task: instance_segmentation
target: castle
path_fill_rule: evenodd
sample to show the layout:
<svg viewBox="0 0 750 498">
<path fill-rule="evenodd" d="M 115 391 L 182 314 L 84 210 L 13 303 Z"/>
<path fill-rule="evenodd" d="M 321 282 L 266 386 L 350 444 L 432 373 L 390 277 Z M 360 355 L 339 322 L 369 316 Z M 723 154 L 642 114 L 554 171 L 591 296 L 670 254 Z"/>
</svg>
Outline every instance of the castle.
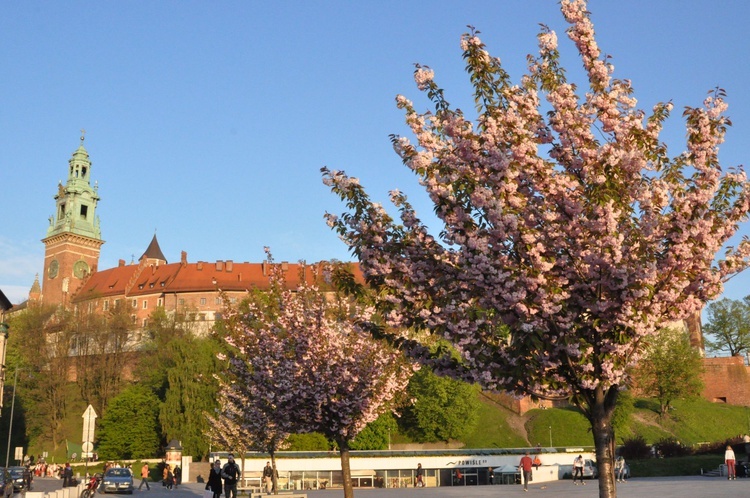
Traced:
<svg viewBox="0 0 750 498">
<path fill-rule="evenodd" d="M 169 263 L 160 248 L 156 234 L 137 263 L 126 264 L 122 259 L 116 268 L 98 269 L 101 248 L 104 243 L 96 210 L 99 199 L 98 186 L 91 184 L 92 165 L 82 137 L 80 145 L 69 160 L 67 183 L 59 184 L 54 198 L 56 203 L 55 215 L 50 217 L 46 237 L 41 241 L 45 244 L 44 265 L 41 282 L 35 281 L 29 296 L 30 300 L 67 307 L 83 305 L 88 312 L 105 312 L 119 305 L 126 305 L 137 331 L 146 328 L 151 313 L 160 307 L 170 313 L 178 311 L 188 313 L 190 320 L 197 323 L 197 332 L 208 332 L 215 320 L 221 317 L 224 295 L 232 302 L 240 301 L 250 290 L 267 288 L 269 284 L 270 264 L 226 261 L 188 263 L 186 253 L 182 252 L 180 262 Z M 305 273 L 305 265 L 282 262 L 280 265 L 290 286 L 296 286 L 302 278 L 312 280 L 311 272 Z"/>
</svg>

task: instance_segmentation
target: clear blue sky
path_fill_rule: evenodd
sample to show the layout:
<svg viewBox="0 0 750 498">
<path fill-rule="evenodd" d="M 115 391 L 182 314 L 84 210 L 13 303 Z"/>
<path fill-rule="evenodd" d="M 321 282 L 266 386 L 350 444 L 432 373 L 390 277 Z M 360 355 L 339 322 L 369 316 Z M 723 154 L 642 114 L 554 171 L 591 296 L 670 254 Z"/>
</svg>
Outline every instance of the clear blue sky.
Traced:
<svg viewBox="0 0 750 498">
<path fill-rule="evenodd" d="M 98 209 L 104 240 L 99 267 L 106 268 L 142 255 L 155 231 L 170 263 L 186 250 L 189 261 L 261 261 L 264 246 L 270 246 L 277 260 L 351 259 L 345 247 L 323 221 L 324 211 L 341 212 L 342 206 L 321 182 L 319 168 L 343 169 L 362 180 L 373 197 L 385 202 L 389 188 L 404 189 L 426 219 L 431 212 L 414 179 L 393 152 L 387 135 L 408 133 L 394 99 L 399 92 L 414 100 L 420 110 L 428 107 L 412 81 L 413 62 L 431 65 L 450 102 L 467 111 L 473 108 L 458 41 L 469 23 L 477 27 L 493 55 L 499 56 L 516 82 L 525 69 L 525 55 L 535 51 L 539 22 L 556 30 L 570 77 L 580 77 L 580 67 L 556 2 L 549 0 L 463 1 L 190 1 L 67 2 L 33 1 L 3 2 L 0 17 L 0 62 L 3 68 L 0 114 L 2 153 L 0 211 L 0 289 L 15 303 L 22 301 L 43 265 L 43 239 L 54 204 L 57 181 L 66 179 L 67 162 L 77 145 L 83 127 L 101 199 Z M 656 101 L 672 100 L 676 107 L 665 137 L 674 156 L 684 150 L 682 107 L 699 105 L 708 91 L 719 85 L 727 91 L 733 123 L 720 156 L 726 168 L 747 162 L 750 106 L 747 23 L 750 19 L 750 3 L 742 0 L 636 0 L 625 2 L 594 0 L 589 4 L 602 50 L 613 57 L 617 77 L 632 79 L 640 105 L 649 110 Z M 725 294 L 736 300 L 748 294 L 749 273 L 732 280 Z"/>
</svg>

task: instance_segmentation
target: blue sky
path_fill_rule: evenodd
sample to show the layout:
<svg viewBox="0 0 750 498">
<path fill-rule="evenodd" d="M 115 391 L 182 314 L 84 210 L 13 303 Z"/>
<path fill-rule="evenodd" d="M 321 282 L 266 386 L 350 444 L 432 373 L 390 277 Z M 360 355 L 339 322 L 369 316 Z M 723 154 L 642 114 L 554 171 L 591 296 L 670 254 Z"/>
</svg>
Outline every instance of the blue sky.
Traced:
<svg viewBox="0 0 750 498">
<path fill-rule="evenodd" d="M 570 78 L 580 78 L 581 70 L 556 2 L 547 0 L 463 1 L 190 1 L 67 2 L 33 1 L 3 3 L 0 13 L 0 59 L 4 72 L 0 102 L 1 168 L 0 288 L 14 304 L 23 300 L 43 264 L 43 239 L 53 208 L 57 182 L 66 179 L 67 162 L 77 145 L 83 127 L 101 199 L 98 209 L 104 241 L 99 268 L 113 267 L 119 259 L 139 258 L 155 231 L 168 261 L 177 261 L 184 249 L 190 261 L 262 261 L 264 246 L 270 246 L 277 260 L 351 259 L 345 247 L 323 221 L 325 211 L 340 212 L 343 207 L 321 182 L 319 168 L 343 169 L 359 178 L 374 198 L 384 201 L 392 187 L 405 191 L 426 219 L 431 211 L 414 179 L 391 149 L 388 134 L 408 134 L 402 115 L 393 101 L 399 92 L 414 100 L 420 110 L 428 107 L 412 81 L 413 62 L 431 66 L 451 103 L 467 111 L 474 108 L 458 42 L 468 23 L 477 27 L 492 54 L 499 57 L 516 82 L 524 72 L 527 54 L 535 52 L 539 22 L 556 30 Z M 733 124 L 720 155 L 725 168 L 747 163 L 750 109 L 747 23 L 750 3 L 739 0 L 636 0 L 625 2 L 594 0 L 589 3 L 601 49 L 612 56 L 617 78 L 631 78 L 640 105 L 649 110 L 657 101 L 672 100 L 676 107 L 664 136 L 674 156 L 684 150 L 683 106 L 699 106 L 708 91 L 718 86 L 727 90 Z M 736 300 L 748 294 L 749 271 L 731 281 L 724 295 Z"/>
</svg>

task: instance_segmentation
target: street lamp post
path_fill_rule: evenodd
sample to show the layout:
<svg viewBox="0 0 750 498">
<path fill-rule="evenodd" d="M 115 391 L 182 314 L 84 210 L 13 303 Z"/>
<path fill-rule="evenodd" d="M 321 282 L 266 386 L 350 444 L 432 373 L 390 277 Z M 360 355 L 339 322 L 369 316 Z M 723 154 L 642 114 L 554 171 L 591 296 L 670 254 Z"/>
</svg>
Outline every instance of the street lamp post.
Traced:
<svg viewBox="0 0 750 498">
<path fill-rule="evenodd" d="M 549 434 L 550 448 L 552 448 L 553 447 L 552 442 L 552 428 L 553 427 L 549 426 Z"/>
</svg>

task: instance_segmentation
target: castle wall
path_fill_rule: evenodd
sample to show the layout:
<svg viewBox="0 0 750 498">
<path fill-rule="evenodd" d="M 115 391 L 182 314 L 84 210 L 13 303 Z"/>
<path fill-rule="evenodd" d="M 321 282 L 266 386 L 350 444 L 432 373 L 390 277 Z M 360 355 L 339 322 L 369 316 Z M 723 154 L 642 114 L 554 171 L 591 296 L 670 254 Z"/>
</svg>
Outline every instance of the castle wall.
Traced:
<svg viewBox="0 0 750 498">
<path fill-rule="evenodd" d="M 750 406 L 750 367 L 745 366 L 744 358 L 739 356 L 728 357 L 704 358 L 704 370 L 702 377 L 704 384 L 703 397 L 710 401 L 742 406 Z"/>
</svg>

